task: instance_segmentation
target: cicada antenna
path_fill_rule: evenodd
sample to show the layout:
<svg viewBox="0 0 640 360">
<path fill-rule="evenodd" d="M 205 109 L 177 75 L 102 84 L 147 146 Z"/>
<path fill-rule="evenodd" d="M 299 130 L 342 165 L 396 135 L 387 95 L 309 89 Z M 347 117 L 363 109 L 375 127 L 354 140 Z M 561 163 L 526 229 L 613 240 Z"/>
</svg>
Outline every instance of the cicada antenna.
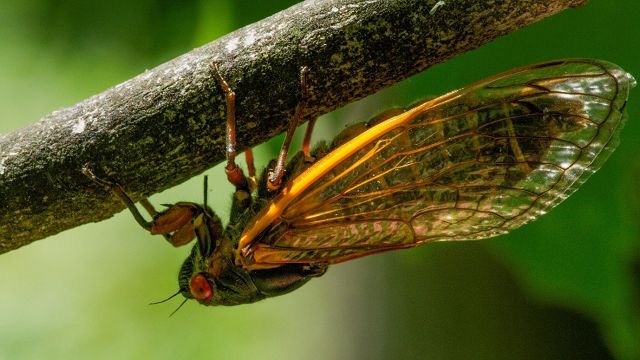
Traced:
<svg viewBox="0 0 640 360">
<path fill-rule="evenodd" d="M 173 298 L 181 293 L 181 291 L 179 288 L 177 292 L 162 300 L 156 302 L 152 302 L 148 304 L 150 305 L 155 305 L 163 303 Z"/>
<path fill-rule="evenodd" d="M 155 305 L 163 303 L 173 298 L 181 293 L 181 292 L 180 288 L 177 292 L 164 299 L 160 301 L 150 303 L 149 305 Z M 180 304 L 174 311 L 170 313 L 169 317 L 173 316 L 183 305 L 187 302 L 188 298 L 185 298 Z"/>
<path fill-rule="evenodd" d="M 185 298 L 181 303 L 169 316 L 170 317 L 174 315 L 187 301 L 189 299 Z"/>
</svg>

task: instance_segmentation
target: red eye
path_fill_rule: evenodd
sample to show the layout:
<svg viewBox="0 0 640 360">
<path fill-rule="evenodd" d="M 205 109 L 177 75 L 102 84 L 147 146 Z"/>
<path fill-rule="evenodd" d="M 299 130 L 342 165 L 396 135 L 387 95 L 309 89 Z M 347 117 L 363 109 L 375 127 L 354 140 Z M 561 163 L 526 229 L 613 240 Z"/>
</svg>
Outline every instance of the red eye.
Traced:
<svg viewBox="0 0 640 360">
<path fill-rule="evenodd" d="M 200 302 L 204 302 L 209 301 L 212 297 L 213 293 L 211 287 L 208 282 L 204 275 L 200 274 L 195 274 L 190 280 L 189 285 L 190 291 L 194 298 Z"/>
</svg>

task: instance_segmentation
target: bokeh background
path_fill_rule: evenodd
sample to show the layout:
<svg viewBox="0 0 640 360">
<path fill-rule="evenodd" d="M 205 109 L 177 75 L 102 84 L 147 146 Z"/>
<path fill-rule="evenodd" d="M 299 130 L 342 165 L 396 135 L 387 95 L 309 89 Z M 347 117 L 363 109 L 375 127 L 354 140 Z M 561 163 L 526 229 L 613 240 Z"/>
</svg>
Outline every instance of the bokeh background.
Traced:
<svg viewBox="0 0 640 360">
<path fill-rule="evenodd" d="M 190 302 L 169 319 L 179 300 L 153 306 L 146 305 L 176 291 L 176 272 L 189 249 L 176 250 L 141 230 L 126 211 L 102 223 L 83 226 L 0 256 L 0 359 L 84 358 L 101 359 L 261 358 L 270 359 L 377 359 L 400 358 L 469 359 L 640 359 L 640 89 L 630 93 L 629 118 L 619 148 L 605 165 L 576 194 L 545 217 L 506 236 L 480 242 L 444 243 L 379 255 L 335 266 L 323 277 L 286 296 L 236 308 L 206 308 Z M 141 0 L 137 1 L 31 0 L 0 3 L 0 134 L 27 125 L 59 107 L 68 106 L 231 31 L 292 5 L 294 1 Z M 529 63 L 564 57 L 591 57 L 613 61 L 640 78 L 640 3 L 636 0 L 592 0 L 586 6 L 559 14 L 431 69 L 382 92 L 320 119 L 315 137 L 328 139 L 349 123 L 364 120 L 390 106 L 405 106 L 423 97 L 438 95 L 497 72 Z M 202 200 L 201 176 L 151 198 L 154 203 Z M 213 207 L 226 219 L 232 191 L 219 166 L 210 170 Z M 263 164 L 278 151 L 282 137 L 258 147 L 257 164 Z"/>
</svg>

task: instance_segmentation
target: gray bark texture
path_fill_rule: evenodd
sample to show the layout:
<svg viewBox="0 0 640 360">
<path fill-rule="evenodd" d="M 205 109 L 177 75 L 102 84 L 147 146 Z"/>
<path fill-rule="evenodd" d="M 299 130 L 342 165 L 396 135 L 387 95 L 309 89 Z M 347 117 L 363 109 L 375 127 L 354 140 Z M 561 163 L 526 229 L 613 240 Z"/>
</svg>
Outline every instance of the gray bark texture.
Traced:
<svg viewBox="0 0 640 360">
<path fill-rule="evenodd" d="M 117 197 L 103 187 L 96 185 L 81 173 L 82 164 L 91 163 L 98 174 L 119 182 L 134 200 L 162 191 L 199 174 L 225 159 L 225 98 L 212 75 L 211 63 L 219 60 L 223 74 L 237 94 L 238 151 L 257 145 L 285 130 L 300 96 L 298 77 L 299 68 L 304 65 L 310 67 L 310 101 L 304 120 L 329 112 L 494 39 L 568 8 L 583 5 L 587 0 L 502 0 L 498 1 L 454 0 L 318 0 L 304 2 L 229 34 L 72 106 L 55 111 L 32 125 L 0 137 L 0 254 L 76 226 L 105 219 L 122 210 L 124 206 Z"/>
</svg>

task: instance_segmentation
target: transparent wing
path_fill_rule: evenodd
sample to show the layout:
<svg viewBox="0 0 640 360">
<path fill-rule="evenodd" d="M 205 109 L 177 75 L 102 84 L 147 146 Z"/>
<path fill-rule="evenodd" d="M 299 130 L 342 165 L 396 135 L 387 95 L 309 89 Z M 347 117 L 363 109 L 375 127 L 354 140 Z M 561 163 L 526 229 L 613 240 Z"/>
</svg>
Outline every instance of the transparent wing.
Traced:
<svg viewBox="0 0 640 360">
<path fill-rule="evenodd" d="M 355 144 L 357 137 L 343 144 L 357 147 L 355 154 L 332 164 L 330 170 L 312 179 L 301 179 L 313 182 L 301 194 L 288 201 L 260 238 L 255 239 L 248 248 L 253 264 L 264 265 L 296 262 L 303 263 L 334 263 L 377 252 L 410 247 L 434 241 L 469 240 L 486 238 L 505 233 L 537 218 L 566 198 L 599 167 L 615 146 L 629 89 L 635 83 L 631 76 L 615 65 L 597 60 L 562 60 L 513 70 L 467 87 L 407 111 L 399 126 L 382 130 L 378 125 L 366 131 L 385 131 L 373 141 Z M 298 177 L 313 176 L 314 171 L 306 171 Z"/>
</svg>

